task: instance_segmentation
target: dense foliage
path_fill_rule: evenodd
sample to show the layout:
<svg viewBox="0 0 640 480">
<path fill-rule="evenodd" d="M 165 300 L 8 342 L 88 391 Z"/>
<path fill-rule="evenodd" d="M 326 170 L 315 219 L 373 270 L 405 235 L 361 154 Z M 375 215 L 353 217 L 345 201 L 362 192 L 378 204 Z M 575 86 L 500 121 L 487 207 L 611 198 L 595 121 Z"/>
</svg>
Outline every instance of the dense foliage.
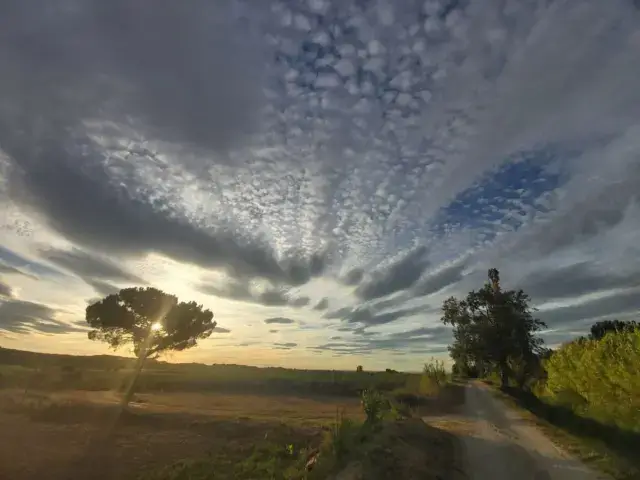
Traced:
<svg viewBox="0 0 640 480">
<path fill-rule="evenodd" d="M 521 387 L 537 368 L 539 356 L 543 351 L 542 342 L 535 334 L 545 326 L 543 322 L 533 317 L 529 297 L 521 290 L 505 290 L 501 288 L 498 269 L 489 269 L 489 281 L 479 291 L 471 291 L 463 301 L 452 297 L 444 301 L 442 323 L 453 326 L 454 342 L 448 349 L 454 361 L 456 372 L 468 373 L 473 370 L 483 374 L 493 370 L 500 371 L 502 386 L 507 386 L 510 379 L 514 379 Z"/>
<path fill-rule="evenodd" d="M 640 329 L 625 329 L 618 331 L 611 331 L 598 340 L 581 338 L 561 346 L 544 364 L 548 378 L 540 387 L 539 395 L 548 397 L 551 401 L 569 405 L 578 412 L 604 422 L 617 424 L 626 428 L 630 427 L 640 431 Z"/>
<path fill-rule="evenodd" d="M 92 329 L 88 334 L 89 339 L 106 342 L 114 349 L 127 345 L 133 345 L 136 355 L 147 357 L 153 356 L 169 350 L 179 351 L 194 347 L 198 340 L 209 337 L 216 326 L 211 312 L 195 302 L 179 302 L 176 297 L 155 288 L 126 288 L 86 307 L 86 321 Z"/>
<path fill-rule="evenodd" d="M 632 331 L 640 327 L 640 324 L 634 321 L 622 321 L 615 319 L 617 320 L 606 320 L 595 323 L 590 329 L 590 338 L 594 340 L 601 340 L 608 332 L 615 332 Z"/>
</svg>

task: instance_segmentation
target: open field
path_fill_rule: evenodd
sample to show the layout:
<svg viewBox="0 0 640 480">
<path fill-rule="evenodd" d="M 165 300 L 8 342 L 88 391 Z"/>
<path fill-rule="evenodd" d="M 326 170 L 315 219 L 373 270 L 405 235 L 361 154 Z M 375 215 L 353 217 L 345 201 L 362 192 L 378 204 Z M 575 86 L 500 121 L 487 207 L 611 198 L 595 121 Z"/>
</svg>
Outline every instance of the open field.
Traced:
<svg viewBox="0 0 640 480">
<path fill-rule="evenodd" d="M 0 443 L 0 479 L 74 479 L 78 478 L 147 480 L 210 479 L 280 479 L 307 478 L 305 465 L 309 457 L 324 451 L 325 461 L 337 451 L 335 429 L 340 425 L 348 427 L 348 457 L 358 458 L 355 464 L 371 478 L 389 471 L 423 472 L 416 478 L 436 478 L 454 463 L 452 439 L 444 432 L 426 425 L 418 419 L 425 411 L 436 414 L 462 401 L 455 388 L 430 397 L 419 394 L 421 375 L 392 372 L 355 372 L 307 371 L 222 365 L 174 365 L 151 361 L 136 385 L 136 394 L 129 409 L 123 412 L 118 408 L 122 390 L 131 376 L 131 360 L 114 357 L 87 357 L 55 356 L 0 350 L 6 361 L 0 365 L 0 432 L 13 441 Z M 380 392 L 408 412 L 413 420 L 393 409 L 381 430 L 367 428 L 360 395 L 363 390 Z M 349 466 L 333 461 L 323 463 L 331 471 Z M 310 478 L 327 478 L 319 466 Z"/>
<path fill-rule="evenodd" d="M 321 442 L 323 427 L 332 422 L 337 408 L 344 409 L 345 414 L 358 418 L 361 414 L 357 400 L 304 399 L 292 397 L 245 395 L 197 394 L 143 395 L 130 411 L 119 417 L 115 396 L 104 392 L 66 392 L 47 394 L 29 394 L 25 397 L 20 391 L 6 390 L 0 394 L 0 430 L 9 442 L 3 441 L 0 447 L 0 478 L 22 479 L 59 478 L 90 478 L 102 479 L 137 478 L 142 474 L 184 459 L 215 458 L 221 478 L 234 478 L 230 473 L 236 464 L 244 462 L 262 448 L 268 451 L 293 445 L 295 449 L 312 448 Z"/>
</svg>

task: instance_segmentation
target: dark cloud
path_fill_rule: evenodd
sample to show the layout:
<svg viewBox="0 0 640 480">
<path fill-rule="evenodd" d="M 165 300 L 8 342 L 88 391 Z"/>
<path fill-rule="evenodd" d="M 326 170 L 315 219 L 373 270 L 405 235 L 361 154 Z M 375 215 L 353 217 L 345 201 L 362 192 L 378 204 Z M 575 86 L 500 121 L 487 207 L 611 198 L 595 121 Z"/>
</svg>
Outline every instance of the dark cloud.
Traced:
<svg viewBox="0 0 640 480">
<path fill-rule="evenodd" d="M 51 248 L 41 252 L 42 257 L 50 262 L 83 278 L 109 280 L 141 284 L 145 283 L 141 278 L 127 271 L 108 259 L 95 254 L 91 254 L 76 248 L 69 250 L 64 250 Z"/>
<path fill-rule="evenodd" d="M 343 319 L 351 314 L 353 310 L 353 307 L 343 307 L 339 309 L 334 311 L 328 312 L 323 315 L 324 318 L 329 319 Z"/>
<path fill-rule="evenodd" d="M 87 161 L 81 170 L 79 162 L 75 166 L 63 151 L 51 152 L 47 162 L 28 165 L 21 170 L 20 180 L 15 184 L 14 198 L 32 206 L 45 215 L 51 227 L 77 243 L 101 251 L 107 251 L 124 256 L 139 256 L 154 251 L 180 261 L 190 262 L 204 267 L 221 268 L 236 276 L 261 276 L 280 283 L 301 284 L 309 280 L 318 260 L 289 259 L 287 267 L 281 267 L 270 248 L 238 239 L 229 233 L 201 230 L 185 220 L 162 211 L 146 201 L 134 197 L 122 187 L 114 187 L 108 174 L 101 165 Z"/>
<path fill-rule="evenodd" d="M 197 286 L 196 289 L 201 292 L 206 294 L 238 301 L 253 303 L 265 306 L 290 306 L 294 308 L 302 308 L 310 303 L 310 298 L 305 296 L 292 298 L 289 294 L 288 289 L 269 289 L 259 293 L 252 292 L 249 281 L 231 281 L 222 286 L 203 284 Z"/>
<path fill-rule="evenodd" d="M 8 300 L 0 300 L 0 330 L 16 333 L 27 333 L 34 332 L 55 334 L 56 333 L 83 332 L 87 330 L 77 325 L 68 324 L 61 322 L 55 318 L 57 311 L 52 308 L 42 304 L 14 299 Z"/>
<path fill-rule="evenodd" d="M 24 275 L 24 273 L 20 270 L 14 267 L 0 262 L 0 273 L 7 274 L 20 274 Z"/>
<path fill-rule="evenodd" d="M 269 318 L 264 320 L 265 325 L 266 324 L 291 324 L 295 323 L 295 321 L 291 319 L 282 317 L 275 317 L 273 318 Z"/>
<path fill-rule="evenodd" d="M 366 337 L 370 336 L 374 336 L 378 333 L 374 332 L 368 331 L 365 329 L 368 327 L 359 327 L 352 330 L 352 334 Z"/>
<path fill-rule="evenodd" d="M 314 349 L 344 353 L 363 354 L 382 350 L 394 352 L 423 353 L 443 353 L 447 351 L 447 346 L 451 340 L 451 330 L 445 326 L 438 325 L 430 327 L 422 327 L 406 331 L 385 334 L 377 332 L 367 332 L 363 326 L 352 331 L 357 334 L 347 340 L 343 337 L 330 337 L 331 342 L 314 347 Z"/>
<path fill-rule="evenodd" d="M 0 297 L 4 297 L 11 298 L 13 295 L 13 291 L 11 287 L 7 284 L 0 280 Z"/>
<path fill-rule="evenodd" d="M 35 275 L 62 275 L 62 273 L 48 266 L 32 260 L 28 259 L 23 256 L 16 253 L 11 250 L 0 245 L 0 268 L 0 272 L 5 273 L 16 273 L 37 278 Z M 31 272 L 34 276 L 26 272 Z"/>
<path fill-rule="evenodd" d="M 326 310 L 329 306 L 329 299 L 326 297 L 325 297 L 319 301 L 313 308 L 315 310 Z"/>
<path fill-rule="evenodd" d="M 278 333 L 278 330 L 274 329 L 268 331 L 273 334 Z"/>
<path fill-rule="evenodd" d="M 228 329 L 222 327 L 216 326 L 214 330 L 213 329 L 214 333 L 229 333 L 232 331 Z"/>
<path fill-rule="evenodd" d="M 351 286 L 359 284 L 362 280 L 364 275 L 364 270 L 361 268 L 356 268 L 349 271 L 345 275 L 342 280 L 345 285 L 349 285 Z"/>
<path fill-rule="evenodd" d="M 289 301 L 285 293 L 281 291 L 275 290 L 269 290 L 261 293 L 258 297 L 257 302 L 263 305 L 270 306 L 281 306 L 288 305 Z"/>
<path fill-rule="evenodd" d="M 377 312 L 373 307 L 345 307 L 335 311 L 327 313 L 324 317 L 330 319 L 339 319 L 351 323 L 359 323 L 367 325 L 380 325 L 390 323 L 404 317 L 411 316 L 427 311 L 428 307 L 422 306 L 418 307 L 413 307 L 387 312 Z"/>
<path fill-rule="evenodd" d="M 258 300 L 252 296 L 248 283 L 230 282 L 221 287 L 208 284 L 203 284 L 196 286 L 196 289 L 202 293 L 228 299 L 240 301 L 247 301 L 254 302 Z"/>
<path fill-rule="evenodd" d="M 365 346 L 355 344 L 346 342 L 330 342 L 312 347 L 308 347 L 312 350 L 321 351 L 329 351 L 333 353 L 340 354 L 356 354 L 365 355 L 373 353 L 372 349 Z"/>
<path fill-rule="evenodd" d="M 99 281 L 100 280 L 85 279 L 86 283 L 93 287 L 96 292 L 103 297 L 118 293 L 121 289 L 107 282 Z M 93 299 L 90 303 L 94 303 Z"/>
<path fill-rule="evenodd" d="M 50 11 L 49 2 L 37 1 L 32 4 L 9 0 L 0 6 L 0 31 L 4 32 L 0 50 L 0 65 L 11 74 L 0 79 L 0 142 L 11 163 L 9 194 L 13 200 L 38 212 L 52 228 L 76 244 L 99 252 L 138 257 L 151 251 L 208 268 L 221 268 L 236 276 L 256 276 L 298 286 L 324 270 L 326 255 L 291 255 L 279 262 L 271 247 L 247 234 L 221 227 L 197 227 L 171 203 L 151 194 L 147 185 L 134 175 L 136 162 L 159 162 L 148 148 L 130 148 L 124 160 L 110 147 L 91 138 L 87 129 L 103 138 L 138 138 L 146 135 L 182 145 L 219 151 L 227 149 L 256 115 L 247 83 L 256 78 L 238 63 L 247 56 L 239 53 L 227 28 L 229 16 L 211 2 L 177 3 L 167 0 L 142 0 L 132 3 L 127 0 L 75 2 L 73 8 Z M 176 155 L 180 158 L 224 158 L 203 153 L 199 155 Z M 93 119 L 97 127 L 87 127 L 86 119 Z M 246 61 L 248 68 L 261 62 Z"/>
<path fill-rule="evenodd" d="M 597 298 L 575 305 L 560 307 L 549 310 L 545 310 L 537 312 L 537 317 L 546 322 L 550 329 L 566 329 L 578 326 L 586 331 L 594 321 L 601 317 L 618 317 L 622 319 L 637 317 L 640 309 L 640 290 L 636 289 L 631 291 L 613 292 L 607 296 L 601 298 Z"/>
<path fill-rule="evenodd" d="M 305 296 L 301 297 L 299 297 L 291 300 L 289 303 L 292 307 L 296 308 L 300 308 L 306 306 L 310 303 L 310 298 Z"/>
<path fill-rule="evenodd" d="M 373 272 L 367 276 L 356 290 L 356 294 L 362 299 L 369 300 L 386 296 L 396 292 L 410 288 L 414 283 L 418 281 L 425 269 L 430 264 L 426 258 L 428 251 L 426 247 L 421 246 L 413 250 L 385 268 Z"/>
<path fill-rule="evenodd" d="M 260 90 L 255 70 L 258 63 L 246 46 L 247 32 L 231 31 L 231 12 L 216 2 L 177 3 L 170 0 L 114 0 L 107 2 L 87 0 L 65 2 L 66 8 L 53 8 L 44 0 L 25 3 L 18 0 L 5 0 L 0 8 L 0 31 L 4 32 L 0 57 L 2 65 L 13 74 L 4 76 L 2 88 L 11 106 L 28 108 L 21 115 L 41 116 L 43 122 L 57 120 L 65 127 L 76 125 L 85 119 L 103 115 L 116 122 L 131 123 L 150 136 L 223 153 L 253 128 Z"/>
<path fill-rule="evenodd" d="M 629 162 L 622 174 L 618 174 L 616 180 L 591 191 L 580 192 L 581 201 L 571 203 L 549 216 L 545 222 L 523 233 L 509 248 L 511 255 L 524 251 L 530 252 L 537 257 L 541 255 L 549 255 L 562 250 L 589 240 L 615 227 L 623 222 L 629 206 L 636 202 L 638 193 L 637 186 L 640 182 L 640 164 L 636 162 Z M 613 151 L 613 155 L 619 155 L 618 146 L 614 142 L 610 147 Z M 605 148 L 603 157 L 609 152 Z"/>
<path fill-rule="evenodd" d="M 444 334 L 450 334 L 451 329 L 443 325 L 439 325 L 437 326 L 425 327 L 421 327 L 414 329 L 402 332 L 397 332 L 389 334 L 388 337 L 394 339 L 407 339 L 427 337 L 436 337 L 441 336 Z"/>
<path fill-rule="evenodd" d="M 288 342 L 286 343 L 274 343 L 275 348 L 278 349 L 284 349 L 286 350 L 291 349 L 297 347 L 298 343 Z"/>
<path fill-rule="evenodd" d="M 590 293 L 634 286 L 638 284 L 639 273 L 626 274 L 600 267 L 591 262 L 584 262 L 552 270 L 537 272 L 529 275 L 518 284 L 518 288 L 522 288 L 536 303 L 556 299 L 561 299 L 577 297 Z"/>
<path fill-rule="evenodd" d="M 459 263 L 447 267 L 433 274 L 420 279 L 413 288 L 413 292 L 418 296 L 426 296 L 439 291 L 462 280 L 462 274 L 466 267 L 466 263 Z"/>
</svg>

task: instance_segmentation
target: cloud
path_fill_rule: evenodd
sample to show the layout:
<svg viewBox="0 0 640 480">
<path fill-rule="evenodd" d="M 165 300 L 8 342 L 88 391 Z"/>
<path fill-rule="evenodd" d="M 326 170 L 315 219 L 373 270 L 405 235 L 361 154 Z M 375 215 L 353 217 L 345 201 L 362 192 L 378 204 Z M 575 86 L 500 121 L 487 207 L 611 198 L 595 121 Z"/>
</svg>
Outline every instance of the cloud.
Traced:
<svg viewBox="0 0 640 480">
<path fill-rule="evenodd" d="M 446 266 L 432 274 L 426 276 L 420 279 L 414 286 L 412 290 L 415 295 L 422 296 L 428 296 L 458 282 L 462 279 L 462 273 L 466 267 L 466 263 L 453 264 L 455 265 Z"/>
<path fill-rule="evenodd" d="M 310 303 L 310 298 L 305 296 L 304 296 L 292 299 L 289 303 L 292 307 L 296 308 L 300 308 L 306 306 Z"/>
<path fill-rule="evenodd" d="M 37 275 L 54 276 L 62 275 L 62 273 L 46 265 L 29 259 L 1 245 L 0 246 L 0 258 L 3 262 L 0 262 L 0 272 L 5 273 L 17 273 L 36 278 Z"/>
<path fill-rule="evenodd" d="M 640 290 L 634 289 L 635 290 L 613 291 L 603 297 L 585 301 L 578 304 L 548 309 L 542 309 L 537 313 L 537 317 L 544 321 L 551 329 L 560 328 L 565 328 L 572 325 L 578 325 L 587 330 L 595 320 L 601 317 L 618 317 L 622 319 L 626 319 L 637 317 L 640 306 Z"/>
<path fill-rule="evenodd" d="M 349 271 L 345 275 L 342 280 L 345 285 L 355 285 L 359 284 L 362 280 L 364 276 L 364 270 L 361 268 L 356 268 Z"/>
<path fill-rule="evenodd" d="M 97 280 L 85 279 L 88 284 L 93 287 L 96 292 L 103 297 L 106 297 L 110 295 L 118 293 L 121 289 L 107 282 Z M 94 300 L 91 300 L 90 303 L 94 303 Z"/>
<path fill-rule="evenodd" d="M 74 273 L 83 278 L 92 278 L 141 284 L 145 283 L 141 278 L 125 270 L 121 267 L 111 261 L 96 254 L 91 254 L 76 248 L 69 250 L 65 250 L 50 248 L 41 252 L 41 257 L 58 266 Z"/>
<path fill-rule="evenodd" d="M 45 3 L 26 6 L 17 1 L 5 6 L 0 26 L 7 40 L 0 49 L 0 62 L 15 74 L 1 81 L 0 143 L 10 162 L 9 195 L 14 201 L 39 213 L 49 226 L 79 246 L 126 257 L 156 252 L 177 260 L 229 271 L 234 275 L 258 276 L 290 284 L 301 285 L 324 268 L 324 259 L 320 253 L 279 259 L 266 242 L 224 225 L 197 225 L 169 195 L 152 195 L 144 168 L 168 172 L 149 142 L 153 137 L 188 150 L 171 156 L 175 159 L 225 157 L 224 152 L 234 145 L 256 117 L 254 99 L 262 91 L 252 66 L 260 64 L 240 46 L 249 36 L 227 28 L 230 12 L 213 5 L 180 5 L 165 0 L 134 5 L 122 0 L 106 3 L 95 1 L 81 3 L 42 18 L 39 13 Z M 35 30 L 30 27 L 35 20 L 40 26 Z"/>
<path fill-rule="evenodd" d="M 13 297 L 13 291 L 11 287 L 7 284 L 0 280 L 0 297 L 4 297 L 9 298 Z"/>
<path fill-rule="evenodd" d="M 315 310 L 326 310 L 328 307 L 329 309 L 329 301 L 328 297 L 324 297 L 312 308 Z"/>
<path fill-rule="evenodd" d="M 216 333 L 229 333 L 232 331 L 228 329 L 222 327 L 216 326 L 214 330 L 212 330 Z"/>
<path fill-rule="evenodd" d="M 16 274 L 27 275 L 18 269 L 9 265 L 3 264 L 5 263 L 0 263 L 0 273 L 7 274 Z"/>
<path fill-rule="evenodd" d="M 274 333 L 278 333 L 278 330 L 274 329 L 272 329 L 268 331 L 270 332 L 268 333 L 276 334 Z"/>
<path fill-rule="evenodd" d="M 272 288 L 268 288 L 261 292 L 255 291 L 250 283 L 245 281 L 232 280 L 221 285 L 213 285 L 206 283 L 201 284 L 196 287 L 199 291 L 208 295 L 212 295 L 223 298 L 257 304 L 265 306 L 290 306 L 293 308 L 301 308 L 309 304 L 310 298 L 305 296 L 293 297 L 290 294 L 289 289 L 283 288 L 276 289 Z"/>
<path fill-rule="evenodd" d="M 335 336 L 330 338 L 330 342 L 312 347 L 313 349 L 344 353 L 363 354 L 379 351 L 386 351 L 415 353 L 442 352 L 446 351 L 446 345 L 451 341 L 451 330 L 443 325 L 429 327 L 422 327 L 405 331 L 390 333 L 367 332 L 361 328 L 354 332 L 356 336 L 347 340 L 343 337 Z"/>
<path fill-rule="evenodd" d="M 390 323 L 400 319 L 422 313 L 428 310 L 428 307 L 423 306 L 413 307 L 387 312 L 378 312 L 371 307 L 363 306 L 357 307 L 345 307 L 335 311 L 326 313 L 324 317 L 328 319 L 339 319 L 351 323 L 359 323 L 367 325 L 380 325 Z"/>
<path fill-rule="evenodd" d="M 21 333 L 30 333 L 35 332 L 51 334 L 77 332 L 84 332 L 86 329 L 62 322 L 56 319 L 57 311 L 50 307 L 42 304 L 26 301 L 14 299 L 9 299 L 5 300 L 0 300 L 0 329 L 6 332 Z"/>
<path fill-rule="evenodd" d="M 591 293 L 632 286 L 637 277 L 636 273 L 619 272 L 593 262 L 581 262 L 552 270 L 544 270 L 528 274 L 518 285 L 537 303 L 546 301 L 580 297 Z"/>
<path fill-rule="evenodd" d="M 9 277 L 12 285 L 38 302 L 59 288 L 66 273 L 80 276 L 101 294 L 111 293 L 131 275 L 164 284 L 176 281 L 158 256 L 212 271 L 194 289 L 240 303 L 248 322 L 266 318 L 265 306 L 280 316 L 297 307 L 330 321 L 312 322 L 288 332 L 301 345 L 305 327 L 322 338 L 345 332 L 329 342 L 336 355 L 363 355 L 380 350 L 418 363 L 430 352 L 444 352 L 449 332 L 406 332 L 438 322 L 437 306 L 445 294 L 462 295 L 485 282 L 488 267 L 500 268 L 506 287 L 523 287 L 553 325 L 555 337 L 587 328 L 593 318 L 633 314 L 634 303 L 621 293 L 637 285 L 640 224 L 638 186 L 640 42 L 639 13 L 632 2 L 573 1 L 557 2 L 518 2 L 515 9 L 501 1 L 426 3 L 419 14 L 405 2 L 304 2 L 207 2 L 64 0 L 63 6 L 50 9 L 47 1 L 6 0 L 0 7 L 0 68 L 0 173 L 1 232 L 0 273 L 11 275 L 14 269 L 37 276 L 40 281 Z M 34 251 L 56 252 L 56 262 L 29 258 Z M 126 270 L 133 260 L 145 262 L 145 273 Z M 226 285 L 214 281 L 222 271 L 231 279 Z"/>
<path fill-rule="evenodd" d="M 291 324 L 295 323 L 295 321 L 291 319 L 282 317 L 272 317 L 274 318 L 269 318 L 264 320 L 265 325 L 266 324 Z"/>
<path fill-rule="evenodd" d="M 218 4 L 177 4 L 168 0 L 153 1 L 143 0 L 133 4 L 125 0 L 115 0 L 106 4 L 98 0 L 65 2 L 69 8 L 59 9 L 43 18 L 40 12 L 47 7 L 45 0 L 28 5 L 10 0 L 3 7 L 1 26 L 7 40 L 0 51 L 4 65 L 10 64 L 16 76 L 7 77 L 2 84 L 5 95 L 19 105 L 31 97 L 32 115 L 41 115 L 44 121 L 58 119 L 63 127 L 75 126 L 83 120 L 107 112 L 111 120 L 118 122 L 132 122 L 149 136 L 224 153 L 252 129 L 260 97 L 257 64 L 248 45 L 249 33 L 229 28 L 231 11 Z M 20 85 L 12 83 L 18 78 L 29 79 Z M 29 28 L 38 21 L 38 30 Z M 45 81 L 54 77 L 56 82 Z"/>
<path fill-rule="evenodd" d="M 410 287 L 418 280 L 429 263 L 426 258 L 427 252 L 426 247 L 421 246 L 400 257 L 396 258 L 391 264 L 384 268 L 376 270 L 367 276 L 356 290 L 356 295 L 366 300 L 369 300 L 385 296 Z"/>
<path fill-rule="evenodd" d="M 293 342 L 287 342 L 285 343 L 274 343 L 275 350 L 276 349 L 288 350 L 297 347 L 298 344 Z"/>
</svg>

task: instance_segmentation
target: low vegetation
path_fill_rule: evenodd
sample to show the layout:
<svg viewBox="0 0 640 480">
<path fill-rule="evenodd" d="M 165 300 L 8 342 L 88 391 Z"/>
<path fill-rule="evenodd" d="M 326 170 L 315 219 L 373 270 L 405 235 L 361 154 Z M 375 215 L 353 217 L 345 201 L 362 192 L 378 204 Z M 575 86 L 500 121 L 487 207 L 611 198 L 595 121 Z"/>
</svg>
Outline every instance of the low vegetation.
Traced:
<svg viewBox="0 0 640 480">
<path fill-rule="evenodd" d="M 137 360 L 110 356 L 84 357 L 37 354 L 0 348 L 0 370 L 4 389 L 0 387 L 0 428 L 30 447 L 24 465 L 16 465 L 16 453 L 9 444 L 0 449 L 0 464 L 33 471 L 32 476 L 24 474 L 22 478 L 40 478 L 45 470 L 50 478 L 58 478 L 51 465 L 63 465 L 60 479 L 72 471 L 79 478 L 91 477 L 103 479 L 122 478 L 150 480 L 215 479 L 323 479 L 345 471 L 368 478 L 387 478 L 393 471 L 405 478 L 437 478 L 454 465 L 451 437 L 446 433 L 426 425 L 419 419 L 423 414 L 449 411 L 464 400 L 459 386 L 452 385 L 441 361 L 431 360 L 420 375 L 391 371 L 310 371 L 223 365 L 170 364 L 150 359 L 140 376 L 130 410 L 120 411 L 118 403 Z M 113 431 L 108 447 L 100 439 L 98 451 L 86 450 L 107 431 Z M 15 478 L 15 470 L 10 470 L 7 478 Z"/>
<path fill-rule="evenodd" d="M 616 478 L 627 480 L 640 478 L 640 460 L 637 454 L 637 447 L 640 443 L 640 353 L 640 329 L 635 327 L 615 329 L 605 334 L 576 339 L 553 352 L 543 363 L 543 374 L 533 383 L 530 391 L 521 391 L 512 388 L 506 390 L 519 404 L 547 423 L 547 430 L 555 439 L 581 457 Z M 596 324 L 592 330 L 602 331 L 601 325 Z"/>
<path fill-rule="evenodd" d="M 232 478 L 258 478 L 283 480 L 304 478 L 309 480 L 330 478 L 361 479 L 413 478 L 436 479 L 447 478 L 455 469 L 455 440 L 451 434 L 427 425 L 419 418 L 413 415 L 413 410 L 393 397 L 374 390 L 364 390 L 361 395 L 361 406 L 365 416 L 363 422 L 349 417 L 337 409 L 334 422 L 325 428 L 322 441 L 316 446 L 301 446 L 290 443 L 278 445 L 270 444 L 257 445 L 248 457 L 234 467 Z M 141 476 L 141 480 L 209 480 L 228 477 L 220 474 L 220 460 L 215 458 L 181 462 Z M 456 408 L 460 403 L 450 402 L 454 397 L 462 401 L 462 396 L 448 396 L 447 404 L 450 409 Z M 461 387 L 442 383 L 440 394 Z M 438 397 L 430 397 L 434 404 L 438 403 Z"/>
</svg>

